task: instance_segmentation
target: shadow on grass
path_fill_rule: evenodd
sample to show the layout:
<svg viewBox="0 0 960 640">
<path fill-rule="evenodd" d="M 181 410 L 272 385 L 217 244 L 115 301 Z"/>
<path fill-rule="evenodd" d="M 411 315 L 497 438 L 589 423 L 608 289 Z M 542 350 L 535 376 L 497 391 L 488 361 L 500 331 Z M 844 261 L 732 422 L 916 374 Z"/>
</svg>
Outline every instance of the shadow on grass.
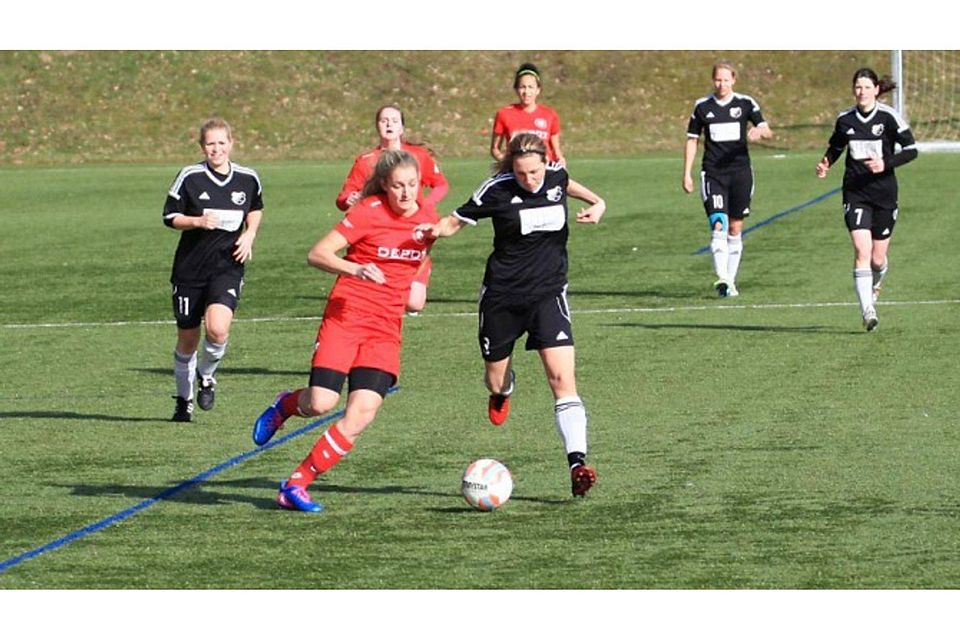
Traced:
<svg viewBox="0 0 960 640">
<path fill-rule="evenodd" d="M 26 411 L 0 412 L 0 419 L 9 418 L 25 418 L 46 419 L 69 420 L 87 420 L 102 421 L 125 422 L 165 422 L 170 419 L 167 417 L 158 417 L 154 418 L 146 417 L 130 417 L 99 414 L 85 414 L 69 411 Z"/>
<path fill-rule="evenodd" d="M 832 329 L 821 325 L 805 326 L 746 325 L 727 324 L 679 323 L 629 323 L 613 323 L 604 325 L 614 327 L 649 329 L 653 330 L 668 329 L 712 330 L 754 332 L 791 333 L 830 334 L 848 335 L 865 333 L 863 331 L 843 330 Z"/>
<path fill-rule="evenodd" d="M 277 370 L 261 367 L 240 367 L 220 366 L 216 372 L 222 376 L 243 375 L 252 375 L 259 376 L 264 375 L 281 376 L 303 375 L 305 378 L 309 376 L 309 369 L 305 369 L 293 371 L 285 370 Z M 167 376 L 172 376 L 173 371 L 172 366 L 168 367 L 131 368 L 127 371 Z"/>
<path fill-rule="evenodd" d="M 168 487 L 146 486 L 132 486 L 115 484 L 103 485 L 56 485 L 70 490 L 74 496 L 89 497 L 122 496 L 141 501 L 152 499 L 186 504 L 213 506 L 237 503 L 249 504 L 259 509 L 277 510 L 275 499 L 280 481 L 266 478 L 249 478 L 228 481 L 205 481 L 201 484 L 179 484 Z M 396 485 L 375 486 L 347 486 L 318 482 L 310 487 L 310 493 L 322 503 L 324 494 L 410 495 L 447 498 L 462 502 L 462 496 L 457 492 L 438 492 L 420 488 Z M 542 504 L 564 504 L 571 501 L 519 496 L 512 496 L 511 501 L 523 501 Z M 432 508 L 428 511 L 440 513 L 456 513 L 476 511 L 465 504 L 457 508 Z M 230 489 L 263 491 L 263 495 L 252 495 Z"/>
</svg>

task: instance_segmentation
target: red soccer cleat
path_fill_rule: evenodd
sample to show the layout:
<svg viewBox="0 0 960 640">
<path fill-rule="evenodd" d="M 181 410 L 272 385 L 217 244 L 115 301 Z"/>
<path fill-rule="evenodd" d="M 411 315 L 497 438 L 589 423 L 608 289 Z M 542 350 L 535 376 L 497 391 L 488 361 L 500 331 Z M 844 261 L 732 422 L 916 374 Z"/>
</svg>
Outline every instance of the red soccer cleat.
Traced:
<svg viewBox="0 0 960 640">
<path fill-rule="evenodd" d="M 491 423 L 497 426 L 503 425 L 509 416 L 510 406 L 510 397 L 499 394 L 490 394 L 488 404 L 488 416 Z"/>
<path fill-rule="evenodd" d="M 582 464 L 571 469 L 571 479 L 573 496 L 583 497 L 597 481 L 597 473 L 593 468 Z"/>
</svg>

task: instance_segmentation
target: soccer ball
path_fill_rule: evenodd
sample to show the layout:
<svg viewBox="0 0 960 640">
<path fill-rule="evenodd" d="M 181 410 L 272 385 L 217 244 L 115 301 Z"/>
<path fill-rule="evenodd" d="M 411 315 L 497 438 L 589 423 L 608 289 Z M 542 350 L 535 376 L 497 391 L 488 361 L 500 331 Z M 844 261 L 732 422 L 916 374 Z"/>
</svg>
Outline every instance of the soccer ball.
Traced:
<svg viewBox="0 0 960 640">
<path fill-rule="evenodd" d="M 495 459 L 477 459 L 467 467 L 463 475 L 461 489 L 466 502 L 477 509 L 485 511 L 492 511 L 507 502 L 511 495 L 513 487 L 512 477 L 506 466 Z"/>
</svg>

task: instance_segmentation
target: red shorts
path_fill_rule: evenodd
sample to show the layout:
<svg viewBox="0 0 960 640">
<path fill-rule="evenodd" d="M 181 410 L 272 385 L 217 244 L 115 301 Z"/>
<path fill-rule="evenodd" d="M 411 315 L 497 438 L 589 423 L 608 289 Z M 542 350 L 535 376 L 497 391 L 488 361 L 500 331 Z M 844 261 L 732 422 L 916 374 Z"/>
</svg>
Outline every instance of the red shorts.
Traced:
<svg viewBox="0 0 960 640">
<path fill-rule="evenodd" d="M 401 341 L 401 319 L 367 318 L 360 322 L 344 320 L 335 316 L 324 316 L 317 335 L 317 340 L 312 360 L 312 368 L 325 368 L 346 373 L 357 367 L 373 368 L 386 372 L 399 378 Z"/>
<path fill-rule="evenodd" d="M 429 282 L 432 270 L 432 260 L 429 255 L 427 255 L 415 275 L 412 282 L 421 284 L 425 287 L 429 287 Z"/>
</svg>

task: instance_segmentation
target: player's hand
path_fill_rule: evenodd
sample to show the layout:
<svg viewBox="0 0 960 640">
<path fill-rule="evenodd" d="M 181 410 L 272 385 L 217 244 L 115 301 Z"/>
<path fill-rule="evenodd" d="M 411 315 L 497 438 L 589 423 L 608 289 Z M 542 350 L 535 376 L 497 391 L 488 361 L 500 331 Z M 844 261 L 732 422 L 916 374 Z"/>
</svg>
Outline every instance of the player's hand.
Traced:
<svg viewBox="0 0 960 640">
<path fill-rule="evenodd" d="M 198 218 L 198 228 L 209 230 L 216 229 L 220 223 L 220 216 L 216 212 L 208 211 Z"/>
<path fill-rule="evenodd" d="M 576 219 L 576 223 L 591 224 L 596 224 L 600 222 L 600 220 L 605 212 L 605 201 L 601 200 L 585 209 L 581 209 L 577 214 Z"/>
<path fill-rule="evenodd" d="M 694 182 L 692 178 L 688 173 L 683 177 L 682 186 L 683 190 L 687 193 L 693 193 L 694 189 Z"/>
<path fill-rule="evenodd" d="M 252 249 L 255 237 L 255 234 L 248 232 L 243 232 L 236 242 L 233 256 L 236 261 L 242 264 L 251 259 L 253 254 Z"/>
<path fill-rule="evenodd" d="M 865 164 L 872 173 L 876 174 L 883 173 L 885 168 L 885 164 L 883 158 L 870 158 L 865 161 Z"/>
<path fill-rule="evenodd" d="M 830 165 L 826 158 L 823 158 L 816 166 L 815 171 L 818 178 L 825 178 L 830 168 Z"/>
<path fill-rule="evenodd" d="M 386 283 L 385 276 L 377 265 L 372 263 L 362 265 L 358 265 L 354 274 L 356 277 L 362 280 L 368 280 L 382 285 Z"/>
<path fill-rule="evenodd" d="M 417 225 L 414 229 L 414 237 L 419 243 L 427 239 L 435 240 L 440 237 L 440 230 L 438 224 L 428 223 L 424 223 Z"/>
<path fill-rule="evenodd" d="M 358 202 L 361 198 L 361 194 L 355 191 L 350 193 L 346 200 L 346 204 L 351 207 Z"/>
</svg>

